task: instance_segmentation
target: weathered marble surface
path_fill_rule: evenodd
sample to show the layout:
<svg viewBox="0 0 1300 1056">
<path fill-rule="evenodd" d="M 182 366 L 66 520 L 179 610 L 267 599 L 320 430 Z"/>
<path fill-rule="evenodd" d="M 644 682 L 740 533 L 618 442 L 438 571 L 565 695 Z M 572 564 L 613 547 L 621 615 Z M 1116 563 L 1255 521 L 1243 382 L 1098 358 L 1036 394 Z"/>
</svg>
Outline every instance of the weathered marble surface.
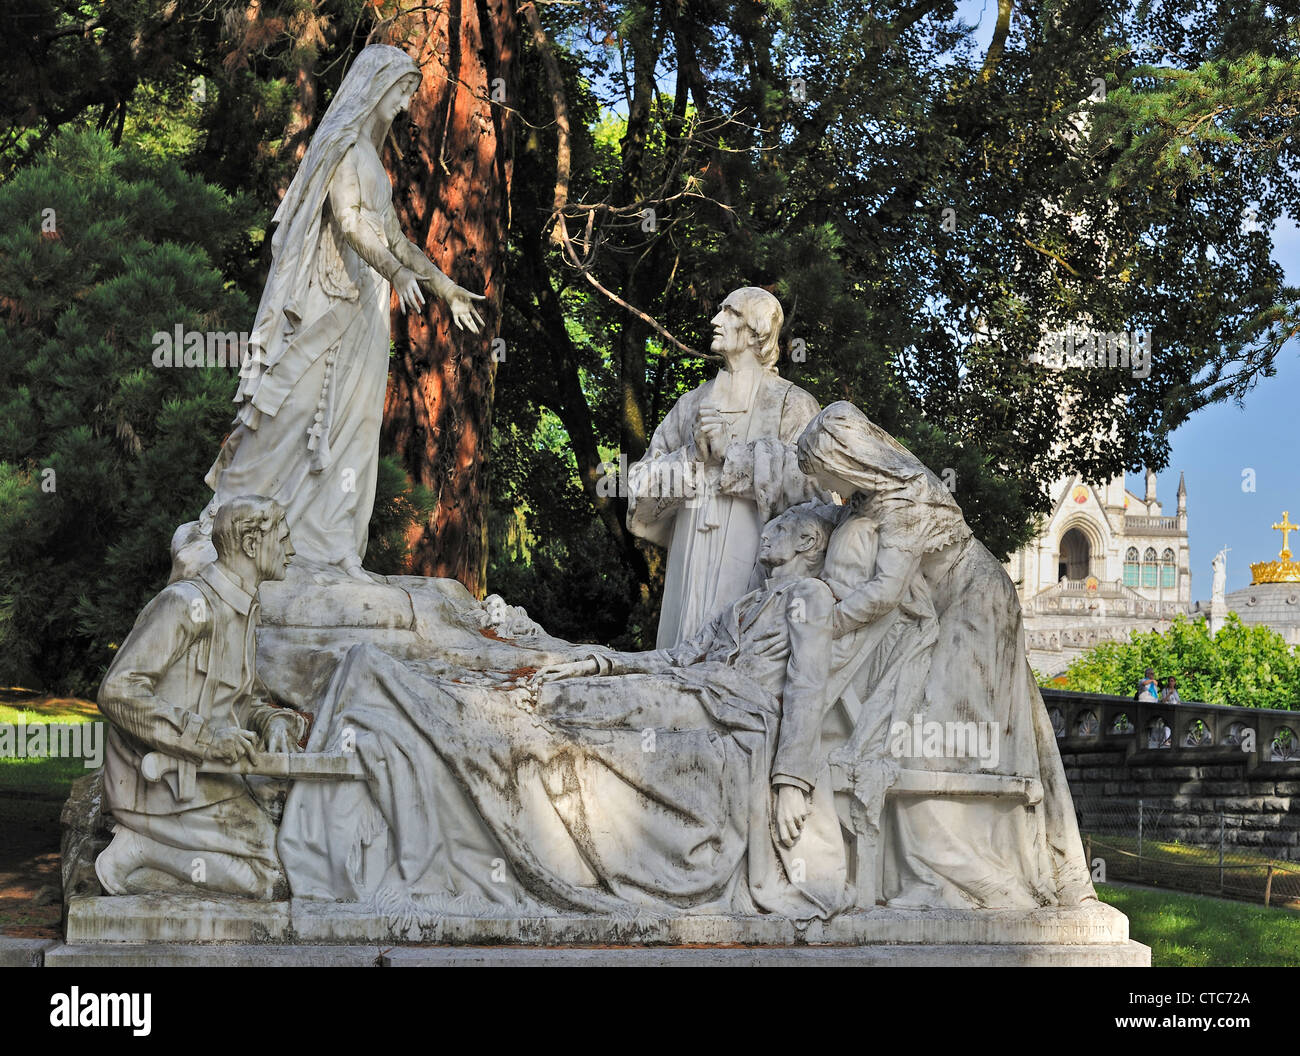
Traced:
<svg viewBox="0 0 1300 1056">
<path fill-rule="evenodd" d="M 1025 658 L 1025 634 L 1013 584 L 971 533 L 950 493 L 928 468 L 848 403 L 825 408 L 774 373 L 781 305 L 752 287 L 728 296 L 714 322 L 727 370 L 675 406 L 631 477 L 633 529 L 670 547 L 661 649 L 632 654 L 556 639 L 501 597 L 479 602 L 453 581 L 371 576 L 361 570 L 380 422 L 390 281 L 409 310 L 428 281 L 472 330 L 472 296 L 433 270 L 397 230 L 375 147 L 412 86 L 413 66 L 400 51 L 366 48 L 336 96 L 276 219 L 275 257 L 252 343 L 256 358 L 241 384 L 239 422 L 209 475 L 218 504 L 174 536 L 172 599 L 224 582 L 208 529 L 249 491 L 284 501 L 288 567 L 235 570 L 240 589 L 218 594 L 243 623 L 208 598 L 193 619 L 172 603 L 147 609 L 138 631 L 160 642 L 154 650 L 123 646 L 132 666 L 105 679 L 105 710 L 129 750 L 110 769 L 105 801 L 122 831 L 149 830 L 159 882 L 136 866 L 137 841 L 117 840 L 99 859 L 105 887 L 146 894 L 121 898 L 71 897 L 70 942 L 824 944 L 1090 950 L 1133 958 L 1121 916 L 1095 901 L 1050 723 Z M 90 784 L 69 809 L 70 885 L 89 891 L 84 865 L 103 834 Z M 196 788 L 229 790 L 211 816 L 184 807 Z M 656 465 L 683 486 L 666 494 L 639 489 Z M 250 559 L 270 550 L 240 537 Z M 226 860 L 257 862 L 247 877 Z M 280 898 L 281 869 L 295 899 Z M 260 899 L 213 898 L 218 889 Z"/>
<path fill-rule="evenodd" d="M 275 697 L 310 715 L 316 713 L 327 682 L 347 650 L 358 644 L 371 644 L 396 659 L 435 661 L 475 670 L 522 671 L 589 654 L 591 647 L 570 644 L 543 632 L 516 637 L 520 620 L 517 610 L 503 613 L 475 600 L 458 581 L 407 576 L 373 577 L 367 582 L 322 577 L 291 565 L 283 582 L 265 584 L 261 590 L 262 614 L 258 638 L 259 673 Z M 502 616 L 506 627 L 493 621 Z"/>
<path fill-rule="evenodd" d="M 792 443 L 819 409 L 814 397 L 776 373 L 783 313 L 778 300 L 765 290 L 747 286 L 727 296 L 714 319 L 712 351 L 723 357 L 726 365 L 715 377 L 679 399 L 656 429 L 644 457 L 628 470 L 628 528 L 634 533 L 669 550 L 656 645 L 669 648 L 694 634 L 716 612 L 749 591 L 763 524 L 790 506 L 819 496 L 814 483 L 799 470 Z"/>
<path fill-rule="evenodd" d="M 309 752 L 358 752 L 363 780 L 297 781 L 290 795 L 278 848 L 296 893 L 349 904 L 385 935 L 485 911 L 516 920 L 585 909 L 615 918 L 667 910 L 702 919 L 766 912 L 785 920 L 833 919 L 851 906 L 1019 908 L 1077 904 L 1092 897 L 1051 732 L 1030 679 L 1013 592 L 997 590 L 1004 573 L 973 540 L 950 499 L 901 448 L 867 430 L 851 408 L 815 420 L 800 451 L 826 486 L 851 491 L 858 455 L 827 470 L 817 439 L 832 421 L 849 429 L 876 504 L 795 508 L 768 523 L 759 551 L 767 580 L 675 650 L 622 655 L 533 633 L 510 641 L 493 624 L 519 625 L 521 613 L 475 601 L 459 584 L 408 577 L 358 582 L 300 567 L 265 583 L 257 671 L 274 696 L 313 718 Z M 893 727 L 912 716 L 962 718 L 991 727 L 993 757 L 912 758 L 894 746 Z M 808 722 L 822 726 L 802 767 L 777 763 L 781 741 Z M 962 710 L 954 710 L 945 672 L 964 662 Z M 680 841 L 714 849 L 712 859 L 662 851 Z M 931 490 L 917 503 L 917 480 Z"/>
<path fill-rule="evenodd" d="M 167 888 L 210 890 L 270 899 L 285 881 L 274 848 L 281 786 L 271 779 L 224 773 L 219 768 L 266 753 L 279 757 L 296 749 L 308 726 L 306 717 L 274 703 L 258 676 L 255 645 L 259 584 L 282 577 L 294 552 L 284 508 L 266 497 L 245 496 L 223 504 L 215 513 L 212 538 L 218 557 L 191 578 L 173 581 L 145 607 L 114 657 L 97 695 L 99 707 L 110 723 L 103 774 L 103 806 L 115 820 L 112 843 L 94 861 L 100 884 L 114 895 Z"/>
<path fill-rule="evenodd" d="M 265 965 L 382 963 L 387 966 L 575 964 L 642 965 L 730 964 L 734 965 L 1029 966 L 1150 966 L 1150 949 L 1130 939 L 1125 916 L 1103 903 L 1030 911 L 900 911 L 883 908 L 846 914 L 829 922 L 813 921 L 805 927 L 771 915 L 744 917 L 617 918 L 571 914 L 530 918 L 447 916 L 425 927 L 395 933 L 384 919 L 354 905 L 325 905 L 312 899 L 262 905 L 239 900 L 194 900 L 165 895 L 104 899 L 76 898 L 70 905 L 67 945 L 43 951 L 50 966 L 98 966 L 214 964 Z"/>
<path fill-rule="evenodd" d="M 1057 944 L 1023 945 L 942 945 L 890 944 L 866 946 L 642 947 L 598 947 L 546 948 L 510 946 L 433 946 L 411 947 L 344 946 L 150 945 L 55 945 L 45 952 L 44 963 L 48 967 L 107 968 L 212 966 L 253 967 L 618 967 L 630 966 L 697 967 L 1150 967 L 1151 950 L 1131 940 L 1121 944 L 1080 946 Z"/>
<path fill-rule="evenodd" d="M 218 506 L 241 495 L 258 494 L 278 500 L 289 512 L 303 565 L 336 569 L 360 581 L 376 487 L 378 450 L 391 338 L 390 297 L 395 292 L 405 312 L 424 307 L 423 283 L 448 304 L 455 325 L 477 333 L 482 322 L 472 303 L 483 298 L 460 287 L 433 265 L 401 231 L 393 203 L 393 189 L 379 153 L 390 126 L 420 82 L 420 69 L 403 50 L 385 45 L 369 45 L 357 56 L 314 132 L 311 143 L 273 219 L 272 262 L 241 371 L 236 421 L 206 479 L 214 498 L 199 521 L 204 529 Z"/>
<path fill-rule="evenodd" d="M 544 946 L 586 943 L 676 946 L 695 944 L 784 945 L 887 944 L 1115 946 L 1130 941 L 1127 918 L 1113 907 L 1093 901 L 1072 908 L 1048 907 L 1035 910 L 897 910 L 886 907 L 848 912 L 828 921 L 797 922 L 771 914 L 662 916 L 651 914 L 618 916 L 572 913 L 523 916 L 486 912 L 488 905 L 397 928 L 382 914 L 359 904 L 331 904 L 312 899 L 265 903 L 234 899 L 195 899 L 168 894 L 104 898 L 78 897 L 70 900 L 66 941 L 73 944 L 161 942 L 177 943 L 234 942 L 253 944 L 354 944 L 371 940 L 397 944 L 415 944 Z"/>
</svg>

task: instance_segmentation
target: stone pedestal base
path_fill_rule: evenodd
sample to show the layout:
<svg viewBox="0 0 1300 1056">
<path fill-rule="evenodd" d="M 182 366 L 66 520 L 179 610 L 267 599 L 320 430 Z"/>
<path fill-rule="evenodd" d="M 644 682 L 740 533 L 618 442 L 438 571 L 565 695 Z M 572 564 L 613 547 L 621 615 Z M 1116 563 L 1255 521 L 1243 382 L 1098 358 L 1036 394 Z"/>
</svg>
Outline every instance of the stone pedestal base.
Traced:
<svg viewBox="0 0 1300 1056">
<path fill-rule="evenodd" d="M 153 894 L 149 896 L 72 898 L 68 907 L 67 945 L 47 953 L 47 964 L 135 964 L 252 963 L 256 964 L 377 963 L 383 948 L 387 964 L 634 964 L 1052 965 L 1149 966 L 1150 949 L 1130 940 L 1125 915 L 1102 903 L 1028 911 L 906 910 L 879 907 L 801 926 L 788 919 L 762 916 L 599 917 L 580 915 L 435 917 L 403 928 L 365 905 L 298 900 L 273 904 Z"/>
<path fill-rule="evenodd" d="M 1040 945 L 918 945 L 759 947 L 605 947 L 568 948 L 448 946 L 387 948 L 350 946 L 159 945 L 104 944 L 54 947 L 44 956 L 47 967 L 178 967 L 199 966 L 328 967 L 633 967 L 807 967 L 1149 967 L 1150 949 L 1132 940 L 1121 944 L 1048 946 Z"/>
</svg>

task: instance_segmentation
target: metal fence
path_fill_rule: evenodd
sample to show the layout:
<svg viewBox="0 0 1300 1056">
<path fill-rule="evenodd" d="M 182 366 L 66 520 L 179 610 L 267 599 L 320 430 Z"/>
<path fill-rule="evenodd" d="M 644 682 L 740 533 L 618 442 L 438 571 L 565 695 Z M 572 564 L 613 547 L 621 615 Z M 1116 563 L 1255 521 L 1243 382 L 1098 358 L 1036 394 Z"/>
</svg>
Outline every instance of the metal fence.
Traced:
<svg viewBox="0 0 1300 1056">
<path fill-rule="evenodd" d="M 1188 841 L 1183 823 L 1172 807 L 1138 799 L 1126 801 L 1109 797 L 1076 797 L 1075 806 L 1086 855 L 1096 881 L 1122 880 L 1285 907 L 1300 908 L 1300 862 L 1271 856 L 1267 848 L 1247 849 L 1235 843 L 1243 828 L 1249 828 L 1250 818 L 1221 811 L 1200 817 L 1200 833 L 1217 831 L 1217 839 Z"/>
</svg>

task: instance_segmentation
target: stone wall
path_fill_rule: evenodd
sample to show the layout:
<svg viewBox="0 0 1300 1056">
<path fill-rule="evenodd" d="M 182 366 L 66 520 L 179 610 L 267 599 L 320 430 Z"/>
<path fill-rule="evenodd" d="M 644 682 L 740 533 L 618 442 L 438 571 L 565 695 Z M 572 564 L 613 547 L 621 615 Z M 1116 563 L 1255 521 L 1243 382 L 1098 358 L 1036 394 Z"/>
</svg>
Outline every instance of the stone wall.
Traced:
<svg viewBox="0 0 1300 1056">
<path fill-rule="evenodd" d="M 1197 704 L 1169 705 L 1137 702 L 1125 697 L 1044 690 L 1043 697 L 1057 735 L 1065 771 L 1083 831 L 1119 833 L 1137 817 L 1139 799 L 1146 818 L 1159 817 L 1159 831 L 1146 833 L 1148 838 L 1212 847 L 1223 845 L 1278 859 L 1300 860 L 1300 712 Z"/>
</svg>

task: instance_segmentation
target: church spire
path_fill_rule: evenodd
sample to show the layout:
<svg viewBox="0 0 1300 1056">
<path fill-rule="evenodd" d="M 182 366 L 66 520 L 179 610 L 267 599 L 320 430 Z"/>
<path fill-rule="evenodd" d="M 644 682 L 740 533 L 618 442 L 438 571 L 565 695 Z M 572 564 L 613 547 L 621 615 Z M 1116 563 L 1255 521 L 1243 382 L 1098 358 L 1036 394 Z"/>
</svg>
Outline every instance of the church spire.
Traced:
<svg viewBox="0 0 1300 1056">
<path fill-rule="evenodd" d="M 1180 514 L 1186 514 L 1187 492 L 1184 475 L 1181 471 L 1177 494 L 1177 512 Z"/>
<path fill-rule="evenodd" d="M 1157 498 L 1156 472 L 1148 465 L 1146 472 L 1145 503 L 1150 504 L 1156 502 Z"/>
</svg>

